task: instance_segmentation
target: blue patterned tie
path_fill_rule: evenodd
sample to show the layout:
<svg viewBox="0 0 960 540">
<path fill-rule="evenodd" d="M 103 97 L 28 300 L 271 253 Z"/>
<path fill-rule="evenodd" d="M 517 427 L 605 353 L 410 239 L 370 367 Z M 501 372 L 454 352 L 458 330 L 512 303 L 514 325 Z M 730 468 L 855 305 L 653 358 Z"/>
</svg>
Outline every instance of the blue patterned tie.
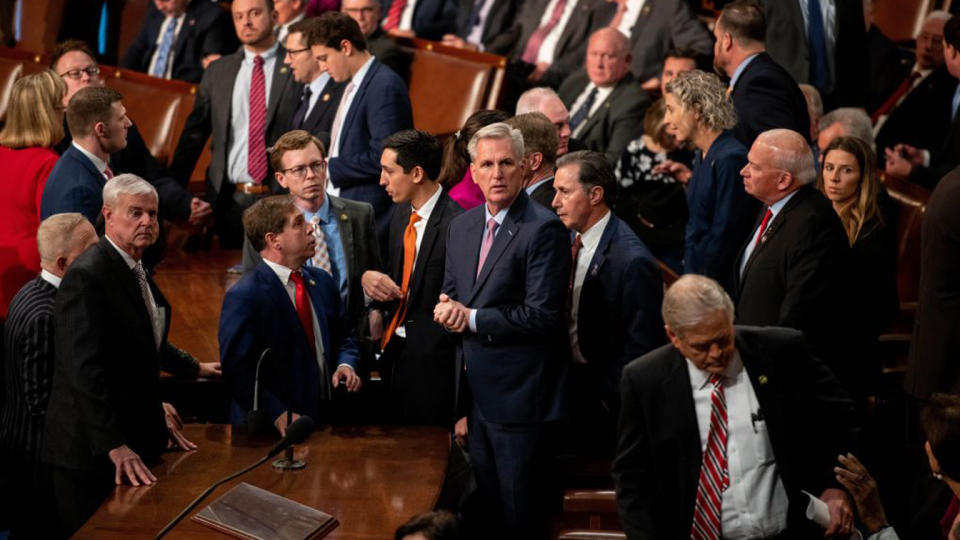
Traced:
<svg viewBox="0 0 960 540">
<path fill-rule="evenodd" d="M 808 6 L 808 42 L 810 62 L 810 83 L 821 91 L 825 90 L 828 74 L 826 39 L 822 10 L 820 0 L 807 0 Z"/>
<path fill-rule="evenodd" d="M 173 44 L 174 40 L 177 23 L 177 19 L 171 18 L 164 33 L 156 55 L 156 60 L 151 75 L 158 77 L 163 78 L 166 72 L 167 64 Z"/>
<path fill-rule="evenodd" d="M 596 99 L 598 92 L 598 87 L 595 86 L 590 92 L 582 105 L 574 114 L 570 121 L 570 129 L 575 130 L 577 126 L 588 117 L 591 109 Z"/>
</svg>

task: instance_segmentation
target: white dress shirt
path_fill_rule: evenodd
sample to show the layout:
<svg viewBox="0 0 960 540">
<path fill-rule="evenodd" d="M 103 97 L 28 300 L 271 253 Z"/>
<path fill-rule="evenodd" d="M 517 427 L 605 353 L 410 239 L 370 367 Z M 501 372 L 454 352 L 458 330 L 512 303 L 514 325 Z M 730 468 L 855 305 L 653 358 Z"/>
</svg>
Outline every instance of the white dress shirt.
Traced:
<svg viewBox="0 0 960 540">
<path fill-rule="evenodd" d="M 776 462 L 765 421 L 746 369 L 743 365 L 738 350 L 726 368 L 722 381 L 727 407 L 727 456 L 730 486 L 722 493 L 721 512 L 721 532 L 724 539 L 770 538 L 787 528 L 788 499 L 776 466 Z M 710 423 L 712 386 L 709 381 L 710 374 L 697 368 L 693 363 L 687 360 L 702 451 L 706 447 Z"/>
<path fill-rule="evenodd" d="M 350 83 L 352 86 L 350 93 L 345 91 L 337 108 L 343 108 L 342 113 L 338 110 L 338 114 L 342 114 L 341 124 L 335 138 L 331 142 L 330 154 L 329 155 L 330 159 L 338 158 L 340 154 L 340 144 L 344 134 L 348 128 L 346 122 L 351 107 L 366 75 L 369 71 L 375 58 L 372 54 L 370 57 L 353 76 Z M 339 196 L 340 189 L 334 185 L 332 170 L 328 166 L 327 173 L 331 180 L 327 182 L 327 192 L 335 196 Z"/>
<path fill-rule="evenodd" d="M 425 228 L 442 192 L 442 188 L 437 184 L 435 193 L 418 209 L 413 210 L 420 218 L 413 226 L 416 235 L 414 260 L 410 270 L 412 272 L 418 258 L 423 239 Z M 405 326 L 402 324 L 396 328 L 395 333 L 398 337 L 406 338 Z"/>
<path fill-rule="evenodd" d="M 578 125 L 570 136 L 577 137 L 581 134 L 585 127 L 589 118 L 600 108 L 612 92 L 616 85 L 602 87 L 598 87 L 591 81 L 573 103 L 570 109 L 571 118 L 577 112 L 586 101 L 591 91 L 597 87 L 597 94 L 586 117 Z"/>
<path fill-rule="evenodd" d="M 244 48 L 244 56 L 235 80 L 231 100 L 230 139 L 228 149 L 228 178 L 231 183 L 253 183 L 254 179 L 248 174 L 249 124 L 249 102 L 255 53 Z M 264 61 L 262 68 L 264 73 L 265 85 L 265 102 L 269 111 L 271 89 L 275 64 L 277 60 L 278 44 L 274 44 L 270 49 L 260 54 Z M 223 98 L 226 96 L 210 96 L 214 99 Z M 269 124 L 269 117 L 265 122 Z"/>
<path fill-rule="evenodd" d="M 400 30 L 413 30 L 413 18 L 417 3 L 418 0 L 408 0 L 401 14 L 400 20 L 397 28 Z"/>
<path fill-rule="evenodd" d="M 645 3 L 645 0 L 626 0 L 626 8 L 618 25 L 617 30 L 627 37 L 631 37 L 631 32 L 637 21 L 639 14 Z"/>
<path fill-rule="evenodd" d="M 146 289 L 148 299 L 146 308 L 149 316 L 157 347 L 159 346 L 162 339 L 163 327 L 166 315 L 163 309 L 157 304 L 149 285 Z M 104 235 L 110 244 L 120 255 L 130 270 L 132 271 L 139 261 L 134 260 L 127 252 L 122 249 L 108 236 Z M 140 289 L 138 282 L 138 290 Z"/>
<path fill-rule="evenodd" d="M 107 178 L 105 171 L 108 165 L 108 163 L 79 145 L 76 140 L 73 140 L 71 144 L 89 159 L 104 178 Z"/>
<path fill-rule="evenodd" d="M 610 214 L 609 210 L 599 221 L 581 234 L 582 246 L 578 253 L 575 269 L 571 305 L 571 315 L 568 327 L 573 360 L 580 363 L 587 363 L 579 348 L 578 327 L 578 315 L 581 291 L 592 260 L 603 233 L 610 220 Z"/>
<path fill-rule="evenodd" d="M 43 268 L 40 275 L 42 279 L 58 289 L 61 283 L 62 278 L 50 272 Z"/>
<path fill-rule="evenodd" d="M 484 2 L 480 10 L 477 22 L 470 30 L 466 38 L 466 41 L 477 46 L 479 51 L 484 51 L 482 40 L 483 33 L 487 19 L 495 1 L 496 0 L 477 0 Z"/>
<path fill-rule="evenodd" d="M 160 47 L 164 36 L 170 24 L 176 24 L 173 39 L 167 60 L 167 64 L 164 73 L 163 78 L 170 79 L 174 60 L 174 54 L 175 45 L 184 21 L 186 13 L 182 13 L 178 18 L 166 17 L 160 28 L 155 44 L 156 46 L 149 63 L 146 73 L 153 73 Z"/>
<path fill-rule="evenodd" d="M 758 244 L 760 229 L 760 224 L 751 235 L 749 244 L 745 247 L 743 257 L 740 268 L 741 277 L 751 256 L 755 248 Z M 764 232 L 766 232 L 774 221 L 779 213 L 791 198 L 795 195 L 796 191 L 794 191 L 772 205 L 768 207 L 772 214 L 770 219 Z"/>
<path fill-rule="evenodd" d="M 560 38 L 576 7 L 578 0 L 566 0 L 563 12 L 559 21 L 545 38 L 542 43 L 538 51 L 537 62 L 552 64 L 555 59 L 555 54 Z M 548 23 L 557 3 L 560 0 L 550 0 L 541 18 L 538 28 L 543 26 Z"/>
</svg>

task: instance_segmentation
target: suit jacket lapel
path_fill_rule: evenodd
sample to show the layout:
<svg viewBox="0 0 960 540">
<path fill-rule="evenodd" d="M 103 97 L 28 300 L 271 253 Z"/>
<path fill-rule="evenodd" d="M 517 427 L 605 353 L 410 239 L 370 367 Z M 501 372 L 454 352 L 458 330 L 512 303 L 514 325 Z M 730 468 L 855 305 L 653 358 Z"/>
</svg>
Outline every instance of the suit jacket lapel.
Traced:
<svg viewBox="0 0 960 540">
<path fill-rule="evenodd" d="M 702 451 L 696 413 L 689 374 L 685 360 L 680 352 L 674 348 L 671 352 L 671 356 L 669 360 L 673 368 L 663 382 L 663 395 L 675 401 L 671 408 L 675 411 L 678 431 L 681 437 L 679 450 L 683 456 L 689 456 L 689 461 L 686 465 L 686 475 L 681 486 L 681 493 L 684 501 L 694 502 L 702 459 Z"/>
<path fill-rule="evenodd" d="M 223 59 L 227 67 L 227 77 L 220 79 L 216 79 L 216 92 L 209 97 L 212 99 L 225 99 L 227 103 L 226 111 L 232 111 L 232 105 L 233 89 L 242 63 L 244 58 L 244 49 L 241 47 L 238 51 L 228 56 Z M 229 129 L 231 114 L 227 113 L 219 116 L 221 120 L 219 125 L 214 127 L 215 130 L 221 130 L 224 134 L 224 141 L 229 134 Z M 226 166 L 227 152 L 224 150 L 224 166 Z"/>
<path fill-rule="evenodd" d="M 139 327 L 144 334 L 144 340 L 149 335 L 149 342 L 153 343 L 155 339 L 151 319 L 147 311 L 146 305 L 134 272 L 128 267 L 126 262 L 113 246 L 105 235 L 101 240 L 98 248 L 104 251 L 109 262 L 105 271 L 113 274 L 113 282 L 118 284 L 127 296 L 140 321 Z"/>
<path fill-rule="evenodd" d="M 643 32 L 643 28 L 651 18 L 650 16 L 656 7 L 656 0 L 646 0 L 639 12 L 633 27 L 631 27 L 630 32 L 631 46 L 636 44 Z"/>
<path fill-rule="evenodd" d="M 769 223 L 754 250 L 752 251 L 741 276 L 741 282 L 747 275 L 753 262 L 766 245 L 781 228 L 787 219 L 790 210 L 797 205 L 804 195 L 804 188 L 800 188 Z M 762 220 L 762 212 L 761 217 L 751 232 L 756 232 L 757 228 Z M 749 242 L 757 241 L 752 233 Z"/>
<path fill-rule="evenodd" d="M 439 236 L 440 230 L 440 225 L 444 220 L 448 198 L 442 193 L 434 208 L 424 229 L 423 236 L 414 267 L 408 292 L 408 296 L 412 296 L 414 292 L 423 280 L 423 275 L 426 270 L 426 266 L 430 259 L 433 248 Z"/>
<path fill-rule="evenodd" d="M 272 78 L 271 88 L 266 120 L 268 126 L 272 123 L 280 102 L 281 98 L 285 92 L 287 85 L 291 84 L 292 78 L 289 74 L 289 68 L 282 62 L 286 52 L 284 48 L 280 45 L 277 49 Z"/>
<path fill-rule="evenodd" d="M 339 270 L 345 273 L 347 288 L 349 292 L 351 285 L 351 269 L 357 265 L 355 256 L 356 252 L 353 240 L 353 231 L 352 220 L 342 202 L 338 198 L 328 195 L 330 201 L 331 219 L 336 220 L 340 235 L 341 244 L 344 250 L 344 254 L 347 268 Z"/>
<path fill-rule="evenodd" d="M 91 160 L 82 152 L 71 144 L 67 151 L 71 154 L 71 157 L 83 165 L 94 177 L 98 179 L 100 186 L 102 186 L 106 183 L 106 179 L 102 173 L 97 168 Z"/>
<path fill-rule="evenodd" d="M 353 125 L 354 119 L 359 112 L 360 106 L 363 100 L 368 87 L 380 66 L 378 61 L 374 59 L 367 72 L 364 76 L 362 81 L 360 87 L 355 90 L 356 94 L 351 103 L 349 109 L 341 127 L 341 132 L 346 131 L 345 127 Z"/>
<path fill-rule="evenodd" d="M 290 300 L 286 287 L 271 268 L 261 261 L 254 269 L 259 278 L 262 290 L 265 296 L 270 299 L 274 306 L 274 313 L 286 319 L 282 324 L 288 328 L 301 328 L 300 336 L 301 334 L 306 341 L 306 334 L 302 327 L 294 305 Z"/>
<path fill-rule="evenodd" d="M 303 129 L 312 132 L 319 122 L 322 117 L 333 103 L 332 94 L 335 83 L 331 78 L 321 91 L 319 96 L 312 109 L 303 123 Z"/>
<path fill-rule="evenodd" d="M 770 439 L 771 445 L 775 453 L 777 448 L 783 448 L 781 442 L 783 433 L 779 430 L 780 426 L 784 426 L 784 417 L 781 398 L 778 393 L 779 384 L 775 377 L 777 373 L 771 372 L 772 364 L 765 360 L 772 357 L 761 347 L 753 347 L 751 343 L 743 341 L 739 332 L 737 332 L 736 346 L 749 378 L 760 408 L 760 414 L 765 421 Z"/>
<path fill-rule="evenodd" d="M 478 277 L 477 278 L 467 303 L 468 306 L 476 296 L 499 259 L 516 236 L 520 226 L 515 220 L 529 202 L 522 190 L 508 212 L 497 232 L 493 243 Z"/>
<path fill-rule="evenodd" d="M 182 58 L 184 48 L 188 40 L 189 35 L 195 30 L 196 18 L 192 15 L 188 9 L 184 17 L 183 23 L 177 36 L 173 48 L 173 55 L 174 62 L 178 58 Z"/>
</svg>

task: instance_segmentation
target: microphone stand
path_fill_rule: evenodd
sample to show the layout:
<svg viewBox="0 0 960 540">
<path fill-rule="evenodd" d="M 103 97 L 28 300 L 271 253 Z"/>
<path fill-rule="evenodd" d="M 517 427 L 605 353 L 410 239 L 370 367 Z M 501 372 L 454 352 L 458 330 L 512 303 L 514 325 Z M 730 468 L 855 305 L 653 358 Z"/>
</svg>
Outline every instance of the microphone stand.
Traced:
<svg viewBox="0 0 960 540">
<path fill-rule="evenodd" d="M 276 460 L 271 464 L 273 468 L 284 470 L 293 470 L 305 468 L 305 461 L 294 459 L 294 449 L 293 445 L 288 445 L 284 452 L 284 457 Z M 287 409 L 287 429 L 292 423 L 292 407 L 288 398 Z"/>
</svg>

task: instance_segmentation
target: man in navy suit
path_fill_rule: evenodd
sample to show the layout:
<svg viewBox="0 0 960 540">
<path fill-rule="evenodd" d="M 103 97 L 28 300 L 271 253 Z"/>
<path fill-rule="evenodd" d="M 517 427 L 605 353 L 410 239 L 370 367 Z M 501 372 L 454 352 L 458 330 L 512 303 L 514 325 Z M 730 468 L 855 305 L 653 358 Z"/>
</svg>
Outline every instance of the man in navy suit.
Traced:
<svg viewBox="0 0 960 540">
<path fill-rule="evenodd" d="M 630 228 L 609 210 L 616 198 L 617 181 L 613 168 L 601 152 L 579 151 L 561 157 L 553 184 L 557 192 L 552 203 L 561 220 L 575 235 L 573 239 L 574 252 L 572 288 L 567 321 L 572 357 L 570 382 L 571 414 L 578 434 L 591 433 L 590 437 L 578 437 L 589 441 L 589 448 L 612 458 L 615 439 L 620 373 L 627 363 L 663 344 L 665 340 L 660 310 L 663 293 L 662 278 L 652 255 Z"/>
<path fill-rule="evenodd" d="M 382 0 L 382 11 L 385 15 L 382 29 L 392 36 L 413 37 L 440 41 L 445 35 L 455 31 L 458 8 L 457 0 Z"/>
<path fill-rule="evenodd" d="M 541 537 L 545 531 L 541 503 L 548 498 L 539 493 L 545 483 L 542 474 L 548 457 L 546 439 L 549 423 L 563 418 L 563 387 L 569 358 L 563 312 L 570 268 L 569 235 L 558 218 L 548 209 L 531 201 L 522 189 L 525 164 L 522 134 L 504 123 L 496 123 L 479 130 L 469 142 L 472 175 L 487 201 L 453 220 L 448 233 L 445 278 L 440 301 L 434 309 L 435 320 L 450 331 L 463 334 L 457 351 L 474 398 L 469 434 L 469 452 L 482 498 L 496 506 L 475 527 L 501 527 L 515 537 Z"/>
<path fill-rule="evenodd" d="M 207 65 L 220 56 L 234 51 L 238 45 L 229 14 L 215 3 L 205 0 L 154 0 L 148 4 L 147 13 L 140 31 L 120 62 L 120 67 L 143 72 L 157 77 L 192 82 L 199 82 Z"/>
<path fill-rule="evenodd" d="M 323 71 L 313 55 L 307 39 L 311 28 L 319 22 L 314 17 L 292 24 L 289 28 L 284 45 L 286 49 L 285 64 L 289 66 L 296 81 L 304 85 L 299 102 L 290 120 L 290 130 L 302 129 L 316 136 L 327 138 L 322 143 L 329 149 L 329 135 L 337 108 L 345 85 L 333 81 L 328 73 Z"/>
<path fill-rule="evenodd" d="M 412 110 L 407 89 L 401 78 L 374 58 L 368 50 L 364 36 L 357 22 L 347 14 L 335 12 L 322 14 L 308 37 L 308 42 L 316 58 L 336 83 L 347 82 L 333 122 L 330 141 L 328 191 L 334 195 L 369 203 L 374 207 L 379 235 L 384 240 L 389 221 L 390 199 L 379 185 L 380 163 L 384 139 L 395 132 L 413 127 Z"/>
<path fill-rule="evenodd" d="M 289 407 L 292 420 L 304 414 L 317 419 L 336 388 L 343 384 L 351 393 L 360 390 L 361 382 L 355 371 L 358 358 L 357 348 L 347 329 L 345 312 L 337 286 L 327 272 L 304 265 L 315 253 L 315 240 L 312 227 L 290 197 L 285 195 L 263 198 L 244 212 L 243 222 L 246 235 L 263 260 L 226 293 L 223 301 L 218 335 L 224 376 L 229 382 L 233 397 L 230 414 L 231 423 L 241 424 L 257 400 L 282 435 L 286 430 Z M 261 367 L 259 396 L 254 396 L 258 360 L 265 349 L 270 349 L 271 355 Z"/>
</svg>

